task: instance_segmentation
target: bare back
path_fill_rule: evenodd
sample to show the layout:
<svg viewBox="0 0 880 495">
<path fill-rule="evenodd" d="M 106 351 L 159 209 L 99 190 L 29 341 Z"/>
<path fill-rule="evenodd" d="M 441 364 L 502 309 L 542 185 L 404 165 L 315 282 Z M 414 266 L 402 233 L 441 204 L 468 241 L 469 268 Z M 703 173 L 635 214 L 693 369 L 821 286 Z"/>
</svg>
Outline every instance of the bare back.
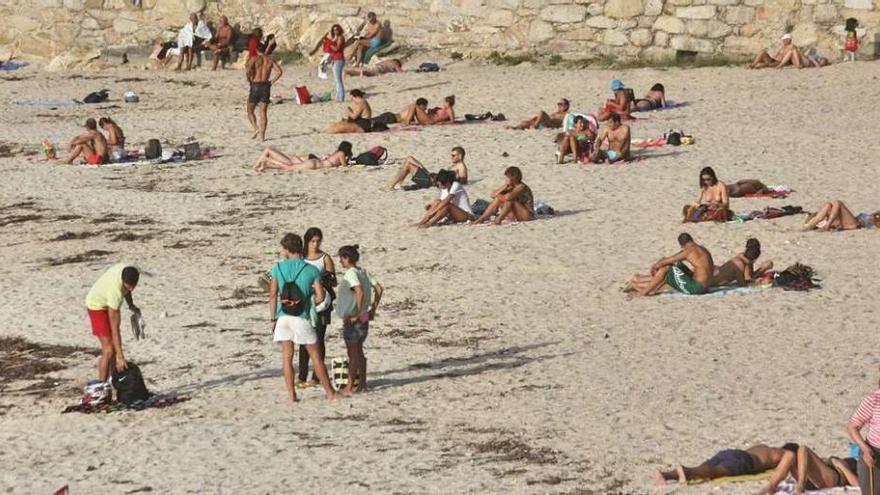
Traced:
<svg viewBox="0 0 880 495">
<path fill-rule="evenodd" d="M 260 53 L 256 57 L 252 57 L 247 64 L 247 77 L 250 82 L 254 82 L 256 83 L 269 81 L 273 70 L 278 66 L 276 62 L 264 54 Z"/>
<path fill-rule="evenodd" d="M 684 247 L 685 259 L 693 268 L 693 275 L 695 281 L 704 287 L 710 287 L 713 278 L 715 266 L 710 252 L 701 245 L 692 242 Z"/>
<path fill-rule="evenodd" d="M 786 451 L 784 449 L 769 447 L 763 444 L 760 444 L 750 447 L 747 451 L 752 457 L 755 462 L 755 470 L 758 472 L 764 472 L 775 468 L 781 461 Z"/>
</svg>

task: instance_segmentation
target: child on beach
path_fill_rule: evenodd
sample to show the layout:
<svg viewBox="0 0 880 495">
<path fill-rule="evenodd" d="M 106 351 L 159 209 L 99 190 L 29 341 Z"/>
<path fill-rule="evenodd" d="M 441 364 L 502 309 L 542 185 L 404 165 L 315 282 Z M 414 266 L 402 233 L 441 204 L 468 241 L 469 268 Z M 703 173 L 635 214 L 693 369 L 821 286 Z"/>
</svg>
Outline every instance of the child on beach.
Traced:
<svg viewBox="0 0 880 495">
<path fill-rule="evenodd" d="M 845 22 L 845 31 L 843 43 L 844 49 L 844 61 L 855 61 L 855 57 L 860 45 L 860 39 L 857 32 L 859 25 L 858 20 L 854 18 L 847 18 Z"/>
<path fill-rule="evenodd" d="M 378 281 L 364 269 L 358 266 L 359 258 L 359 245 L 345 245 L 338 250 L 339 261 L 345 271 L 338 290 L 339 302 L 337 306 L 337 315 L 343 319 L 343 335 L 347 350 L 349 367 L 348 386 L 340 392 L 349 395 L 366 390 L 367 378 L 366 358 L 364 354 L 363 345 L 368 335 L 369 323 L 374 318 L 384 290 Z M 344 291 L 350 291 L 347 295 Z"/>
</svg>

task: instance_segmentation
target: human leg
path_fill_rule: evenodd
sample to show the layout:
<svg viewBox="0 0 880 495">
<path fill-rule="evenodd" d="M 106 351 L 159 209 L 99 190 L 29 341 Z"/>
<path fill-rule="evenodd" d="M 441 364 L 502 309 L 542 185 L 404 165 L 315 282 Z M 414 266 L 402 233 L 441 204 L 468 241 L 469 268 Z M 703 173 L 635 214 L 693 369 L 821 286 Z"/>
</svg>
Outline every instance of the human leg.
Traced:
<svg viewBox="0 0 880 495">
<path fill-rule="evenodd" d="M 838 474 L 836 470 L 822 459 L 813 451 L 804 445 L 800 445 L 797 454 L 797 470 L 795 478 L 797 482 L 795 493 L 802 493 L 806 487 L 812 485 L 810 489 L 818 489 L 833 488 L 837 486 Z"/>
<path fill-rule="evenodd" d="M 840 228 L 843 230 L 851 230 L 860 228 L 860 224 L 855 216 L 852 212 L 842 201 L 837 200 L 832 203 L 832 213 L 828 215 L 834 219 L 834 225 L 831 227 Z M 829 218 L 829 224 L 833 223 Z"/>
<path fill-rule="evenodd" d="M 78 156 L 83 155 L 84 149 L 87 147 L 84 145 L 76 145 L 70 149 L 68 156 L 61 162 L 67 164 L 72 164 L 73 162 Z"/>
<path fill-rule="evenodd" d="M 491 223 L 495 225 L 499 225 L 509 216 L 511 216 L 513 208 L 513 202 L 508 200 L 503 202 L 500 207 L 499 211 L 495 218 Z"/>
<path fill-rule="evenodd" d="M 297 382 L 302 383 L 307 382 L 308 378 L 308 368 L 309 362 L 311 357 L 306 345 L 299 345 L 299 352 L 297 372 Z"/>
<path fill-rule="evenodd" d="M 639 296 L 649 296 L 654 294 L 666 285 L 666 277 L 669 270 L 669 266 L 665 266 L 655 272 L 650 278 L 645 281 L 637 281 L 633 285 Z"/>
<path fill-rule="evenodd" d="M 333 71 L 335 83 L 336 97 L 337 102 L 343 102 L 345 93 L 343 77 L 344 77 L 343 70 L 344 64 L 344 60 L 337 60 L 333 62 Z"/>
<path fill-rule="evenodd" d="M 563 164 L 567 155 L 571 150 L 576 149 L 571 146 L 573 146 L 572 142 L 574 138 L 570 136 L 564 136 L 560 141 L 559 149 L 557 154 L 558 164 Z M 576 147 L 576 144 L 573 145 Z"/>
<path fill-rule="evenodd" d="M 268 123 L 268 102 L 264 102 L 260 104 L 260 136 L 262 141 L 265 141 L 265 135 Z"/>
<path fill-rule="evenodd" d="M 325 132 L 333 134 L 358 133 L 362 133 L 365 131 L 360 126 L 355 123 L 343 120 L 344 121 L 340 121 L 332 123 L 326 128 Z"/>
<path fill-rule="evenodd" d="M 246 110 L 248 119 L 252 127 L 253 132 L 252 139 L 256 138 L 259 134 L 259 129 L 257 125 L 257 121 L 255 113 L 256 103 L 250 101 L 250 98 L 246 106 Z"/>
<path fill-rule="evenodd" d="M 317 344 L 307 344 L 305 347 L 312 361 L 315 374 L 317 379 L 324 389 L 326 399 L 331 400 L 335 398 L 336 393 L 330 383 L 326 367 L 323 360 L 320 356 L 318 346 Z"/>
<path fill-rule="evenodd" d="M 494 214 L 498 210 L 501 205 L 501 198 L 495 198 L 486 209 L 474 222 L 474 224 L 479 224 L 484 222 Z"/>
<path fill-rule="evenodd" d="M 115 351 L 113 346 L 112 339 L 109 335 L 104 336 L 98 336 L 101 352 L 98 363 L 98 380 L 104 383 L 106 383 L 111 375 L 111 369 L 115 361 Z"/>
<path fill-rule="evenodd" d="M 403 182 L 409 174 L 415 174 L 419 167 L 416 165 L 414 157 L 408 156 L 396 173 L 393 179 L 389 184 L 388 189 L 390 190 Z"/>
<path fill-rule="evenodd" d="M 294 352 L 294 342 L 287 340 L 281 342 L 282 352 L 282 369 L 285 383 L 287 387 L 290 401 L 295 402 L 298 400 L 296 394 L 294 378 L 293 362 Z"/>
<path fill-rule="evenodd" d="M 512 214 L 514 219 L 519 222 L 523 222 L 528 221 L 534 219 L 534 212 L 529 210 L 528 206 L 523 204 L 519 202 L 512 202 Z"/>
<path fill-rule="evenodd" d="M 806 231 L 815 229 L 819 223 L 828 218 L 832 208 L 832 202 L 826 202 L 813 216 L 808 218 L 802 229 Z"/>
</svg>

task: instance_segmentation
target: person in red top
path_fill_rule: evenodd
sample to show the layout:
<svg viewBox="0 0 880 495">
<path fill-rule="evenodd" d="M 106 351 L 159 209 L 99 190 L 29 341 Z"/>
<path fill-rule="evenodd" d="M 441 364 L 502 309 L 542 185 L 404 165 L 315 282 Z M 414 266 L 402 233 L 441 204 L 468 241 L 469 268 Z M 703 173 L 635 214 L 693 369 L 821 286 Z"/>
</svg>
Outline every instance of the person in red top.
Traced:
<svg viewBox="0 0 880 495">
<path fill-rule="evenodd" d="M 345 62 L 344 50 L 346 43 L 343 28 L 338 24 L 334 24 L 331 28 L 329 35 L 325 39 L 325 50 L 330 55 L 336 87 L 336 100 L 343 103 L 345 94 L 343 79 L 344 74 L 343 69 Z"/>
<path fill-rule="evenodd" d="M 847 429 L 850 438 L 859 446 L 861 453 L 858 463 L 858 476 L 860 481 L 861 493 L 868 495 L 880 495 L 880 476 L 878 478 L 877 457 L 880 452 L 880 388 L 866 396 L 861 402 L 849 421 Z M 864 439 L 861 434 L 861 429 L 868 424 L 868 434 Z"/>
<path fill-rule="evenodd" d="M 263 52 L 267 55 L 271 55 L 277 45 L 274 39 L 274 35 L 271 34 L 267 36 L 265 42 L 263 40 L 263 33 L 260 27 L 254 29 L 249 37 L 247 47 L 249 59 L 257 55 L 260 47 L 264 48 Z"/>
</svg>

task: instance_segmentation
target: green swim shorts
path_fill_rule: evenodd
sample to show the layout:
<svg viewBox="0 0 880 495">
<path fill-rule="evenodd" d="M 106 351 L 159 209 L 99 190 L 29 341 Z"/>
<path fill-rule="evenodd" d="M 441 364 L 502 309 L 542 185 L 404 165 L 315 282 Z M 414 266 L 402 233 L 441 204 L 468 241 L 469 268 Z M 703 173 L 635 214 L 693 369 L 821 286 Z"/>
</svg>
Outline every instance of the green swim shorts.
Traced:
<svg viewBox="0 0 880 495">
<path fill-rule="evenodd" d="M 674 289 L 688 295 L 697 295 L 706 293 L 706 289 L 694 280 L 692 273 L 681 261 L 670 267 L 666 275 L 665 282 Z"/>
</svg>

